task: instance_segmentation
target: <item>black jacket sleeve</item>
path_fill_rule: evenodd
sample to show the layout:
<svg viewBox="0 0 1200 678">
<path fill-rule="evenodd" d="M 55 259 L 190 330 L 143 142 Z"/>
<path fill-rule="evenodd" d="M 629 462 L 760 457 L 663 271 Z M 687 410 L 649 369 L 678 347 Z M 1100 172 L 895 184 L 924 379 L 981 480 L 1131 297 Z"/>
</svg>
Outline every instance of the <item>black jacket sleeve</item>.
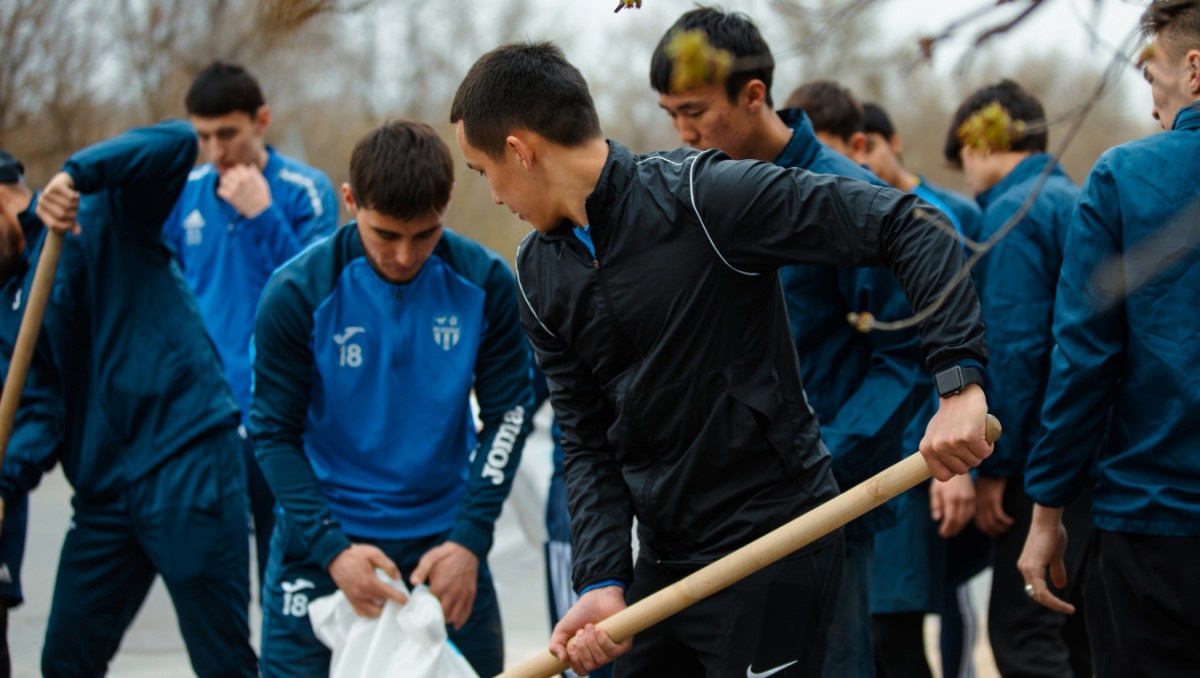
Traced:
<svg viewBox="0 0 1200 678">
<path fill-rule="evenodd" d="M 597 582 L 616 580 L 629 584 L 633 576 L 632 554 L 630 546 L 633 515 L 632 502 L 607 437 L 607 431 L 614 418 L 613 410 L 591 371 L 565 342 L 544 326 L 531 305 L 527 289 L 521 284 L 522 256 L 518 251 L 517 270 L 522 324 L 534 348 L 539 367 L 547 377 L 551 402 L 563 433 L 564 472 L 573 540 L 573 583 L 577 592 Z"/>
<path fill-rule="evenodd" d="M 915 195 L 847 178 L 779 167 L 770 163 L 735 161 L 714 150 L 697 155 L 689 175 L 689 188 L 694 210 L 715 249 L 728 266 L 748 275 L 759 275 L 789 264 L 817 264 L 841 266 L 888 266 L 893 270 L 913 308 L 919 313 L 932 311 L 920 325 L 926 369 L 932 374 L 960 360 L 971 359 L 986 364 L 987 355 L 979 301 L 969 277 L 965 274 L 959 240 L 922 215 L 935 209 Z"/>
</svg>

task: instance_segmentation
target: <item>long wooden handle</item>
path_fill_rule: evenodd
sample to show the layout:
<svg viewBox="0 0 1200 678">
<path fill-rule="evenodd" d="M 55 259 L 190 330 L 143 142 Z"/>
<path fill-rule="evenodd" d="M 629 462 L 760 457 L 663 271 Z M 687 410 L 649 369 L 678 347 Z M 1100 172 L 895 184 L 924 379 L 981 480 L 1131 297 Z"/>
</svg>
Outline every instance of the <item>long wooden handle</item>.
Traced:
<svg viewBox="0 0 1200 678">
<path fill-rule="evenodd" d="M 929 478 L 931 474 L 921 454 L 913 454 L 862 483 L 684 578 L 635 603 L 597 624 L 609 634 L 613 641 L 619 643 L 658 622 L 744 578 L 857 518 Z M 500 674 L 495 678 L 551 678 L 570 667 L 546 651 Z M 1001 436 L 1001 426 L 997 419 L 989 413 L 986 426 L 986 439 L 992 444 Z"/>
<path fill-rule="evenodd" d="M 26 304 L 0 400 L 0 464 L 2 464 L 13 432 L 16 416 L 27 375 L 50 295 L 64 240 L 64 233 L 48 228 L 31 287 L 26 298 Z"/>
</svg>

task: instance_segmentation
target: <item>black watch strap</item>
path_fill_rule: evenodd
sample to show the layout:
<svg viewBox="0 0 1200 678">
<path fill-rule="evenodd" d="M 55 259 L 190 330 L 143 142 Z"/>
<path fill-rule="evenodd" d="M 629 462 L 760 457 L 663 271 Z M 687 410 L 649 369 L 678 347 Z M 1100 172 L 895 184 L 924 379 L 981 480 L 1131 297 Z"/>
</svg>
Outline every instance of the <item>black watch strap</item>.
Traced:
<svg viewBox="0 0 1200 678">
<path fill-rule="evenodd" d="M 984 379 L 982 371 L 974 367 L 955 365 L 937 373 L 934 378 L 937 391 L 940 397 L 948 397 L 959 393 L 970 384 L 977 384 L 983 387 Z"/>
</svg>

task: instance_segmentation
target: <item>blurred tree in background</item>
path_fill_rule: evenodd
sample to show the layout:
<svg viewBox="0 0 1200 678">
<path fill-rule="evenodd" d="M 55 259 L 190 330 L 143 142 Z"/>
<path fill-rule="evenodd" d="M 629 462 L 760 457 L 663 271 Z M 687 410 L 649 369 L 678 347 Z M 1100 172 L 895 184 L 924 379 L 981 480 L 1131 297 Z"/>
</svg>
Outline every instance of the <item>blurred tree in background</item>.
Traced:
<svg viewBox="0 0 1200 678">
<path fill-rule="evenodd" d="M 183 114 L 183 96 L 195 73 L 216 58 L 241 63 L 258 76 L 274 115 L 269 138 L 278 148 L 325 170 L 336 184 L 345 180 L 351 147 L 363 133 L 392 117 L 413 117 L 436 125 L 457 154 L 447 116 L 454 89 L 471 64 L 487 49 L 518 39 L 555 39 L 589 80 L 606 134 L 640 151 L 676 147 L 679 142 L 648 83 L 649 56 L 662 33 L 693 2 L 646 0 L 641 8 L 613 14 L 611 0 L 507 0 L 486 3 L 475 0 L 147 0 L 5 0 L 0 5 L 0 145 L 25 161 L 31 186 L 41 186 L 71 151 L 128 127 Z M 884 0 L 740 0 L 725 7 L 746 12 L 763 30 L 778 59 L 774 95 L 778 103 L 809 78 L 833 78 L 850 87 L 862 101 L 875 101 L 889 110 L 904 141 L 907 166 L 946 186 L 963 187 L 962 179 L 947 169 L 940 155 L 950 117 L 961 97 L 983 84 L 1010 76 L 1042 98 L 1052 120 L 1051 145 L 1072 111 L 1094 98 L 1108 58 L 1082 59 L 1048 50 L 1015 57 L 989 42 L 987 33 L 1006 24 L 989 20 L 985 10 L 998 5 L 1018 6 L 1020 21 L 1037 22 L 1036 9 L 1055 0 L 980 1 L 978 10 L 967 11 L 957 3 L 943 3 L 945 16 L 928 16 L 923 34 L 890 37 L 877 20 Z M 486 182 L 460 169 L 448 224 L 511 258 L 528 227 L 492 205 Z M 1080 181 L 1103 149 L 1156 130 L 1147 113 L 1134 120 L 1119 97 L 1109 94 L 1093 108 L 1062 161 L 1071 175 Z M 934 71 L 920 59 L 922 50 L 939 50 L 942 39 L 966 31 L 982 38 L 953 78 Z"/>
</svg>

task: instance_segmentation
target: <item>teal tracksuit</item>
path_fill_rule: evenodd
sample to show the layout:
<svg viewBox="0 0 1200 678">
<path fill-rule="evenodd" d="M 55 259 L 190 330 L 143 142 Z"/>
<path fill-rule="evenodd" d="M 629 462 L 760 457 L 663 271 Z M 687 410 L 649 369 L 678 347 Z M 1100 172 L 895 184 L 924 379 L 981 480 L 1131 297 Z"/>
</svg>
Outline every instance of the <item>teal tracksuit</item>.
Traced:
<svg viewBox="0 0 1200 678">
<path fill-rule="evenodd" d="M 248 640 L 248 543 L 243 464 L 236 431 L 237 407 L 192 296 L 160 232 L 196 156 L 196 135 L 187 122 L 173 121 L 134 130 L 73 154 L 63 167 L 83 195 L 78 218 L 83 235 L 67 236 L 20 417 L 33 416 L 36 403 L 48 403 L 43 415 L 57 418 L 63 437 L 61 446 L 34 444 L 11 446 L 0 486 L 7 503 L 35 485 L 42 469 L 58 461 L 75 490 L 73 523 L 64 542 L 41 666 L 46 676 L 101 675 L 157 574 L 161 574 L 175 603 L 194 669 L 201 676 L 256 676 L 256 660 Z"/>
</svg>

